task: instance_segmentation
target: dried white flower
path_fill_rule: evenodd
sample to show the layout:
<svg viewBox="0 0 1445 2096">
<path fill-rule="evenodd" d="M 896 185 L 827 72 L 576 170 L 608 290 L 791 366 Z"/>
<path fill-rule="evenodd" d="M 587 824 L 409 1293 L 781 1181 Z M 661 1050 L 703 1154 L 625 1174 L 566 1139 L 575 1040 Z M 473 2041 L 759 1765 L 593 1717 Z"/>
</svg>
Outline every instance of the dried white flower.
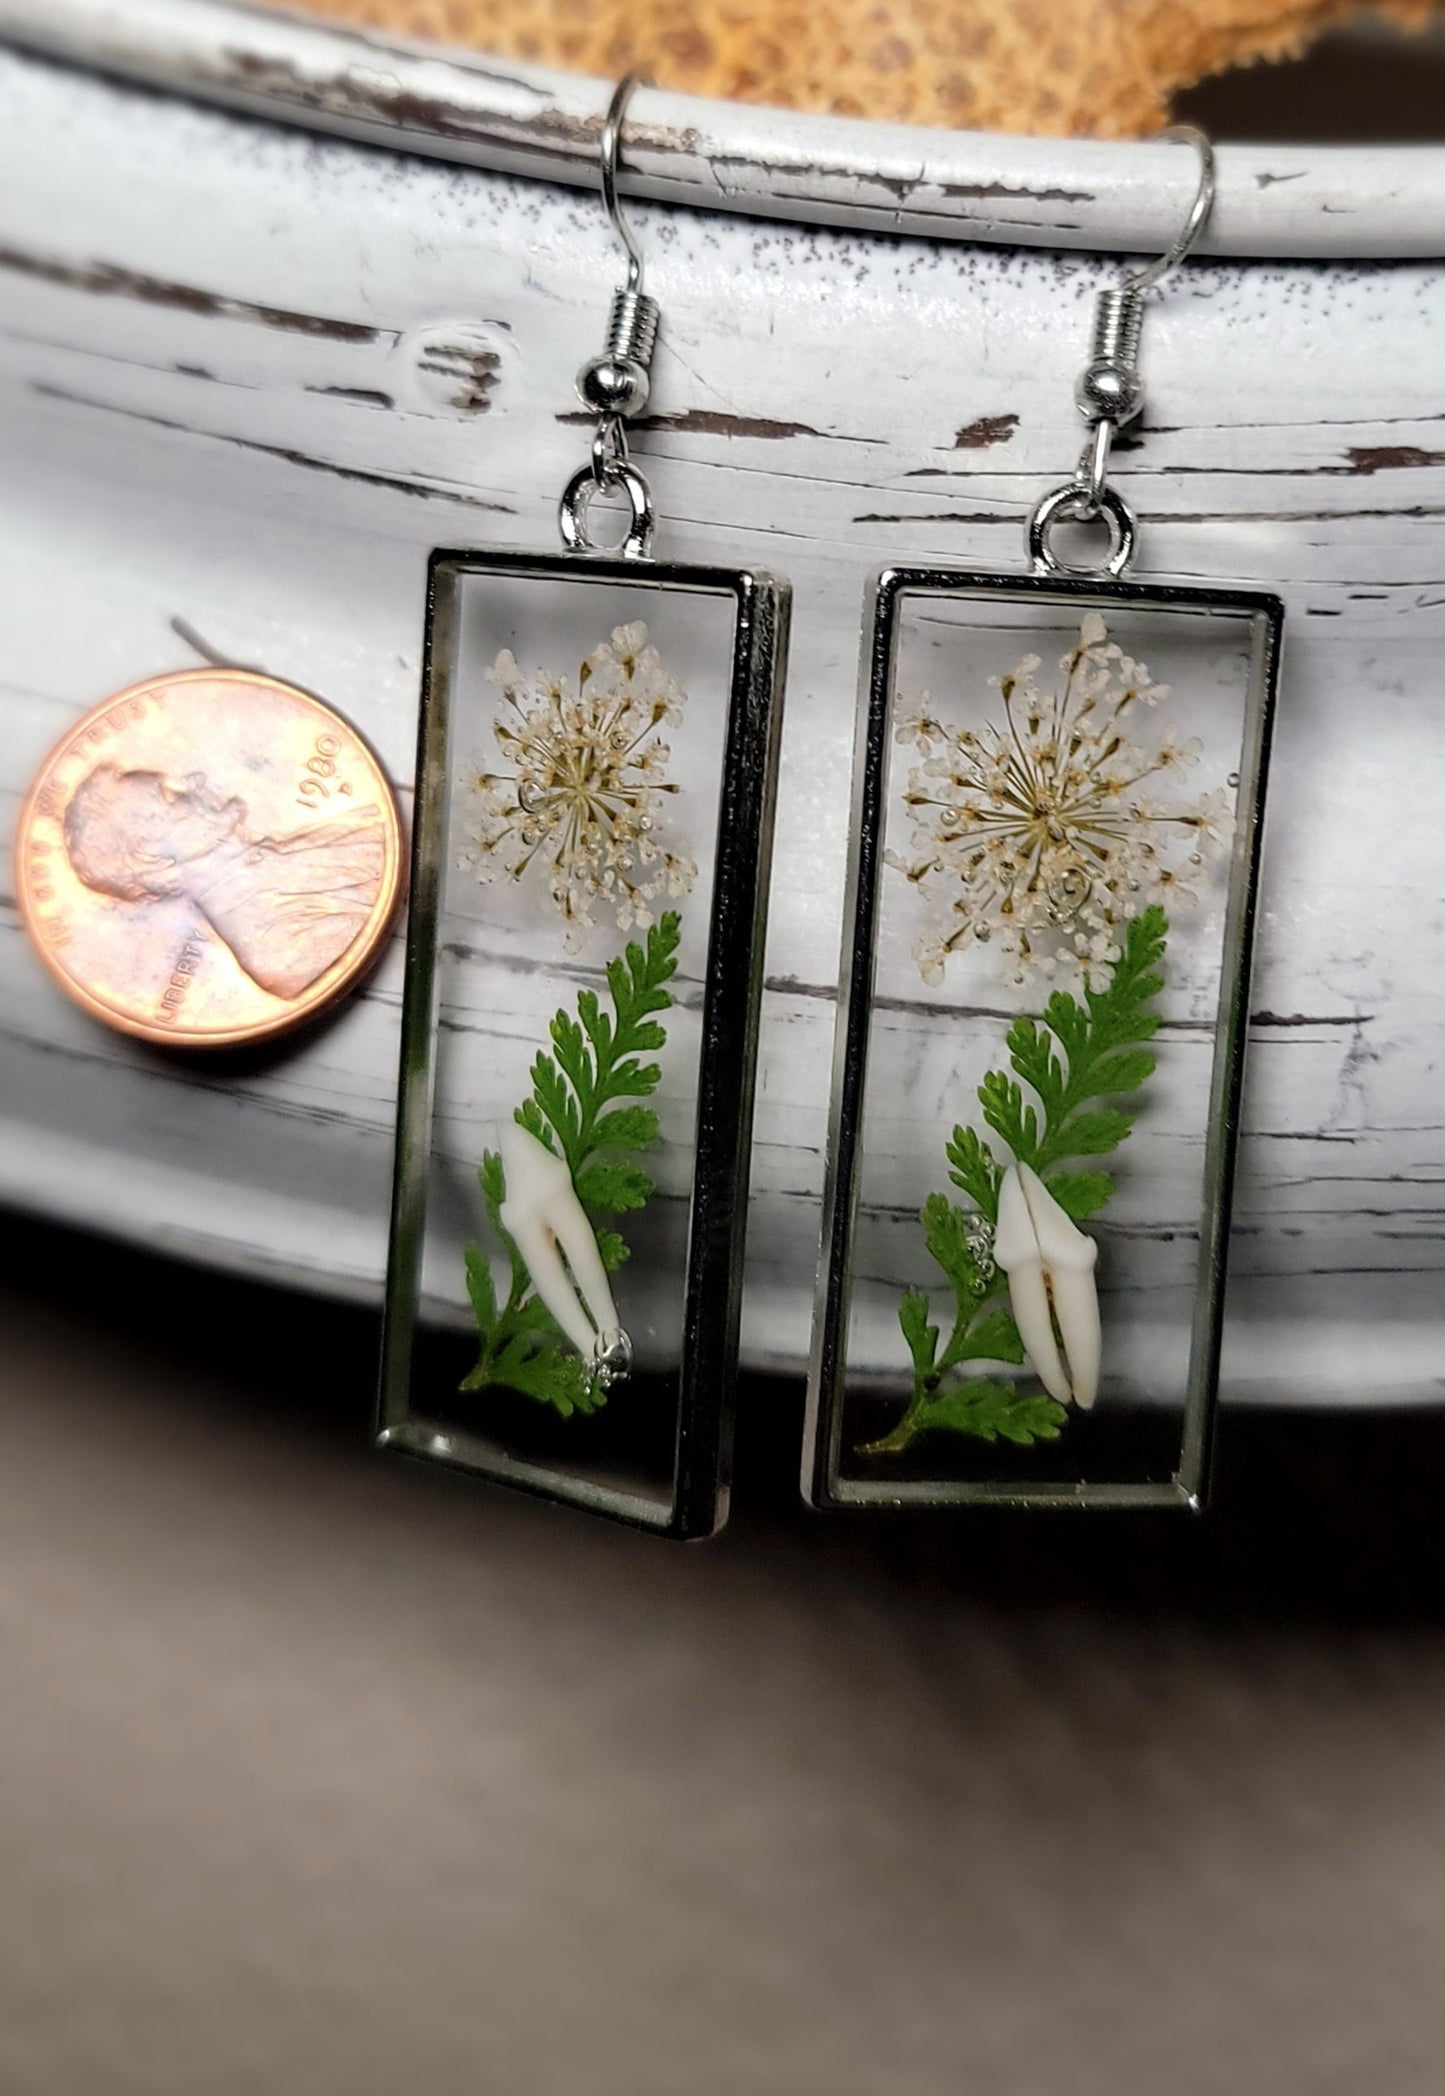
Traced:
<svg viewBox="0 0 1445 2096">
<path fill-rule="evenodd" d="M 464 859 L 485 880 L 501 875 L 520 880 L 534 864 L 545 872 L 554 902 L 567 924 L 567 947 L 580 947 L 599 903 L 625 929 L 651 925 L 655 898 L 687 894 L 697 875 L 694 861 L 659 842 L 654 826 L 664 797 L 680 790 L 664 776 L 671 750 L 657 731 L 679 719 L 687 695 L 650 643 L 644 623 L 619 626 L 581 662 L 576 683 L 542 670 L 521 670 L 509 650 L 499 654 L 488 675 L 502 693 L 493 734 L 512 771 L 475 776 L 481 818 L 475 850 Z"/>
<path fill-rule="evenodd" d="M 1148 785 L 1196 765 L 1202 745 L 1173 735 L 1138 740 L 1141 720 L 1169 691 L 1110 640 L 1102 617 L 1091 612 L 1082 620 L 1079 642 L 1061 658 L 1057 688 L 1046 696 L 1034 681 L 1040 658 L 1029 655 L 996 684 L 1005 717 L 976 731 L 943 722 L 927 694 L 901 711 L 895 735 L 920 753 L 903 794 L 913 832 L 913 856 L 887 855 L 937 906 L 934 925 L 916 952 L 924 981 L 939 983 L 949 957 L 970 942 L 996 940 L 1020 982 L 1031 971 L 1077 978 L 1118 958 L 1118 928 L 1148 904 L 1191 904 L 1203 862 L 1223 849 L 1232 831 L 1232 797 L 1222 788 L 1185 805 L 1160 805 Z"/>
</svg>

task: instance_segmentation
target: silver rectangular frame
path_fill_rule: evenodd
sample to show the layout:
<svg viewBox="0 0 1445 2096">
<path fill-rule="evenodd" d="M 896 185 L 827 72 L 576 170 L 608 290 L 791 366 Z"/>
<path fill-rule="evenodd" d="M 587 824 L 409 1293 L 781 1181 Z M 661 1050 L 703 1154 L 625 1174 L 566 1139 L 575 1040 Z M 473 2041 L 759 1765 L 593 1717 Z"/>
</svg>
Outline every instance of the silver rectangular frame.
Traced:
<svg viewBox="0 0 1445 2096">
<path fill-rule="evenodd" d="M 726 1518 L 759 1011 L 781 712 L 791 597 L 789 586 L 764 573 L 609 556 L 439 549 L 429 567 L 391 1226 L 377 1421 L 377 1445 L 417 1455 L 679 1539 L 711 1534 Z M 585 586 L 590 583 L 730 598 L 736 605 L 701 1037 L 694 1184 L 690 1209 L 672 1499 L 669 1504 L 506 1454 L 480 1436 L 428 1418 L 411 1407 L 410 1373 L 417 1327 L 435 1079 L 438 938 L 445 850 L 447 767 L 461 582 L 490 574 Z"/>
<path fill-rule="evenodd" d="M 818 1507 L 890 1507 L 983 1504 L 1022 1506 L 1203 1507 L 1210 1466 L 1261 847 L 1265 780 L 1278 683 L 1284 607 L 1275 594 L 1229 586 L 976 572 L 930 567 L 889 566 L 874 577 L 865 602 L 854 777 L 855 789 L 832 1087 L 822 1246 L 808 1390 L 802 1477 L 803 1496 Z M 909 595 L 1000 601 L 1023 597 L 1102 610 L 1121 605 L 1242 619 L 1249 622 L 1251 654 L 1224 931 L 1228 967 L 1216 1021 L 1205 1159 L 1205 1192 L 1180 1464 L 1172 1480 L 1101 1483 L 901 1480 L 876 1484 L 843 1475 L 842 1443 L 846 1390 L 846 1337 L 852 1290 L 852 1257 L 875 971 L 875 948 L 900 600 Z"/>
</svg>

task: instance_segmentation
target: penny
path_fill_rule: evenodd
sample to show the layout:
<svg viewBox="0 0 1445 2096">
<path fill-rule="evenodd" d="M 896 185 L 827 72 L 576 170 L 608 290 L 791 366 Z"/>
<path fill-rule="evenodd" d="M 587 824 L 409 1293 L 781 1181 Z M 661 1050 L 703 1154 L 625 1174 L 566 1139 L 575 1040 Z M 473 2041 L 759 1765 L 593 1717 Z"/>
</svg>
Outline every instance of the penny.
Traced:
<svg viewBox="0 0 1445 2096">
<path fill-rule="evenodd" d="M 145 1040 L 195 1048 L 264 1040 L 319 1014 L 348 992 L 375 957 L 397 903 L 402 835 L 395 798 L 377 759 L 355 730 L 331 708 L 299 689 L 258 673 L 202 668 L 153 677 L 102 702 L 72 726 L 42 766 L 22 809 L 16 847 L 18 906 L 40 956 L 62 987 L 94 1016 Z"/>
</svg>

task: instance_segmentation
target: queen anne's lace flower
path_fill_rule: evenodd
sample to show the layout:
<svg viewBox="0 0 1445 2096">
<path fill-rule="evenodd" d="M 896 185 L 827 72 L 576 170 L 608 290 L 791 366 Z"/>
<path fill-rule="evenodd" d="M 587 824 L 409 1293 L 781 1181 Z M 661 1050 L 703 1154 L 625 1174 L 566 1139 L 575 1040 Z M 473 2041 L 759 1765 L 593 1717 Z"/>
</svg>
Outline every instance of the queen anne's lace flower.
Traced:
<svg viewBox="0 0 1445 2096">
<path fill-rule="evenodd" d="M 995 680 L 1005 717 L 976 731 L 942 722 L 927 694 L 900 712 L 895 737 L 919 751 L 903 797 L 913 831 L 912 856 L 887 855 L 936 906 L 934 922 L 916 952 L 925 982 L 940 983 L 948 958 L 970 942 L 996 940 L 1019 982 L 1030 972 L 1078 977 L 1117 959 L 1119 927 L 1150 903 L 1190 904 L 1203 863 L 1224 849 L 1232 830 L 1231 796 L 1222 788 L 1183 806 L 1162 805 L 1152 788 L 1171 775 L 1180 777 L 1197 763 L 1202 746 L 1168 731 L 1149 749 L 1136 737 L 1143 716 L 1169 693 L 1107 636 L 1104 619 L 1091 612 L 1082 620 L 1079 642 L 1061 658 L 1059 684 L 1047 697 L 1034 682 L 1040 658 L 1028 655 L 1010 674 Z"/>
<path fill-rule="evenodd" d="M 654 826 L 665 797 L 680 790 L 664 776 L 671 750 L 657 731 L 678 720 L 687 695 L 648 640 L 647 627 L 639 622 L 619 626 L 581 662 L 577 683 L 541 670 L 521 670 L 509 650 L 499 654 L 488 675 L 502 693 L 493 734 L 511 772 L 481 772 L 474 780 L 482 814 L 476 846 L 466 859 L 483 879 L 523 877 L 534 865 L 545 872 L 553 900 L 567 924 L 567 947 L 580 947 L 599 903 L 623 929 L 650 926 L 654 899 L 686 895 L 697 876 L 695 862 L 658 841 Z"/>
</svg>

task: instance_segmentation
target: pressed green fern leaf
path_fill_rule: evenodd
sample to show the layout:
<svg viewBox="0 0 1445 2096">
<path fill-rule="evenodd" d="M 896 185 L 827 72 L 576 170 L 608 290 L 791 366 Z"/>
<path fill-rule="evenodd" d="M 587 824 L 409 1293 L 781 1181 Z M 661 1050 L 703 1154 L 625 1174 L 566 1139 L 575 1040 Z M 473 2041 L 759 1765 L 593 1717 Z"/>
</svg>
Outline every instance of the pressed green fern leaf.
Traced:
<svg viewBox="0 0 1445 2096">
<path fill-rule="evenodd" d="M 1019 1018 L 1006 1035 L 1010 1070 L 988 1072 L 977 1090 L 985 1124 L 1008 1148 L 1001 1159 L 977 1129 L 957 1126 L 945 1147 L 949 1179 L 973 1205 L 964 1210 L 939 1193 L 929 1196 L 920 1213 L 926 1245 L 953 1293 L 953 1323 L 945 1343 L 925 1291 L 911 1291 L 900 1305 L 899 1320 L 913 1368 L 913 1394 L 899 1426 L 862 1453 L 897 1453 L 924 1432 L 943 1430 L 1025 1445 L 1057 1436 L 1068 1414 L 1050 1397 L 1019 1393 L 1010 1385 L 958 1372 L 971 1363 L 1023 1365 L 1024 1351 L 1005 1297 L 1005 1282 L 986 1257 L 986 1227 L 996 1223 L 1000 1182 L 1010 1156 L 1032 1166 L 1075 1222 L 1097 1213 L 1113 1195 L 1114 1179 L 1104 1170 L 1068 1168 L 1074 1160 L 1107 1155 L 1129 1135 L 1134 1115 L 1111 1101 L 1138 1090 L 1156 1068 L 1149 1042 L 1160 1024 L 1151 1003 L 1159 991 L 1169 926 L 1163 910 L 1151 905 L 1126 925 L 1119 957 L 1103 987 L 1086 987 L 1082 1000 L 1060 990 L 1051 995 L 1042 1019 Z"/>
<path fill-rule="evenodd" d="M 550 1024 L 551 1051 L 541 1050 L 532 1064 L 532 1093 L 515 1112 L 518 1122 L 567 1162 L 579 1200 L 593 1223 L 604 1267 L 613 1272 L 629 1255 L 625 1241 L 615 1229 L 598 1227 L 599 1219 L 642 1209 L 654 1189 L 650 1178 L 633 1157 L 656 1142 L 659 1124 L 654 1109 L 638 1103 L 656 1090 L 662 1071 L 649 1057 L 665 1045 L 666 1033 L 658 1015 L 670 1009 L 680 927 L 678 913 L 669 912 L 606 967 L 610 1011 L 591 989 L 579 993 L 576 1015 L 558 1010 Z M 489 1259 L 477 1244 L 466 1248 L 467 1285 L 481 1343 L 478 1361 L 460 1386 L 465 1392 L 504 1386 L 552 1407 L 563 1417 L 600 1408 L 605 1394 L 531 1289 L 530 1275 L 500 1220 L 506 1182 L 500 1156 L 488 1151 L 478 1174 L 491 1231 L 508 1256 L 508 1296 L 499 1301 Z"/>
<path fill-rule="evenodd" d="M 1004 1440 L 1025 1447 L 1036 1441 L 1057 1439 L 1067 1415 L 1065 1409 L 1048 1396 L 1020 1395 L 1012 1386 L 979 1377 L 953 1383 L 921 1404 L 911 1405 L 902 1422 L 887 1436 L 862 1446 L 860 1453 L 871 1455 L 901 1453 L 922 1435 L 935 1431 L 962 1433 L 989 1442 Z"/>
</svg>

